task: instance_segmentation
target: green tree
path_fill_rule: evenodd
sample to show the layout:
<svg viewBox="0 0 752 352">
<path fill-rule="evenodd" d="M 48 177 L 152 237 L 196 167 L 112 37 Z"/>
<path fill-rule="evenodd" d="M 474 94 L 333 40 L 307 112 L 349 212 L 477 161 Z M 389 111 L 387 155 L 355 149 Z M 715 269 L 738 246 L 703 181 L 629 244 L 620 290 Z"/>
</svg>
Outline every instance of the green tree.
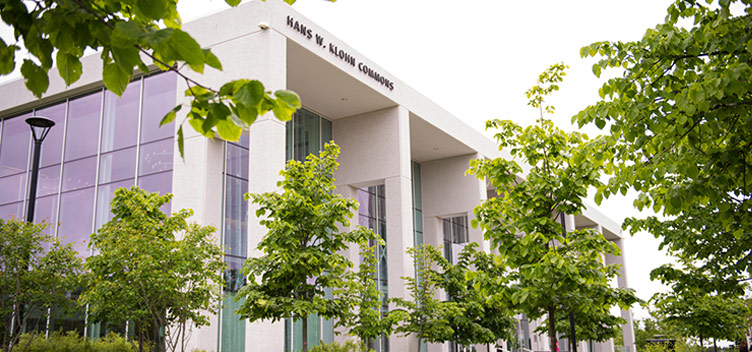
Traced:
<svg viewBox="0 0 752 352">
<path fill-rule="evenodd" d="M 159 209 L 171 200 L 172 194 L 160 195 L 148 192 L 134 186 L 129 189 L 121 188 L 115 191 L 111 209 L 114 218 L 92 234 L 89 245 L 95 254 L 86 259 L 86 267 L 90 272 L 88 284 L 79 301 L 90 306 L 88 313 L 92 321 L 107 322 L 133 321 L 138 334 L 139 350 L 143 349 L 145 339 L 153 341 L 154 350 L 184 351 L 186 342 L 185 335 L 191 324 L 197 327 L 209 325 L 208 313 L 216 313 L 223 283 L 222 273 L 226 266 L 223 260 L 223 251 L 213 237 L 215 229 L 209 226 L 204 227 L 187 221 L 194 211 L 183 209 L 168 217 Z"/>
<path fill-rule="evenodd" d="M 394 328 L 396 315 L 384 315 L 380 310 L 385 298 L 377 286 L 376 279 L 377 261 L 375 257 L 375 246 L 370 246 L 366 243 L 361 243 L 360 255 L 362 259 L 354 279 L 348 282 L 350 293 L 356 296 L 351 297 L 354 310 L 345 317 L 338 320 L 335 326 L 348 328 L 350 334 L 358 337 L 360 341 L 360 347 L 364 352 L 370 349 L 377 338 L 390 336 Z"/>
<path fill-rule="evenodd" d="M 696 267 L 690 263 L 684 262 L 683 269 L 678 269 L 668 264 L 651 271 L 651 279 L 659 279 L 663 284 L 670 285 L 672 291 L 667 293 L 657 293 L 652 299 L 658 312 L 665 322 L 679 330 L 682 336 L 699 338 L 700 346 L 704 346 L 704 339 L 713 338 L 714 348 L 717 352 L 715 340 L 721 339 L 734 341 L 746 334 L 747 320 L 750 314 L 750 308 L 743 297 L 745 286 L 737 282 L 734 288 L 726 286 L 721 289 L 712 286 L 711 274 L 700 268 Z"/>
<path fill-rule="evenodd" d="M 494 135 L 501 151 L 508 147 L 512 156 L 531 167 L 520 181 L 516 175 L 523 175 L 523 170 L 516 161 L 499 158 L 472 160 L 469 172 L 481 179 L 488 179 L 499 195 L 485 201 L 474 210 L 476 218 L 471 225 L 481 227 L 493 248 L 498 250 L 501 264 L 508 267 L 510 284 L 506 286 L 488 285 L 484 290 L 486 294 L 500 295 L 516 310 L 534 320 L 547 314 L 547 321 L 538 329 L 547 330 L 551 347 L 556 346 L 557 331 L 556 327 L 557 313 L 588 312 L 604 308 L 603 304 L 617 304 L 625 309 L 637 300 L 632 290 L 611 288 L 609 280 L 617 275 L 617 265 L 605 265 L 603 257 L 607 254 L 619 255 L 619 248 L 591 228 L 565 232 L 558 219 L 565 214 L 576 215 L 583 211 L 588 188 L 601 186 L 600 177 L 603 163 L 592 156 L 601 152 L 597 143 L 586 143 L 587 136 L 576 132 L 567 133 L 555 127 L 552 122 L 544 118 L 544 112 L 553 113 L 554 108 L 543 104 L 545 96 L 557 90 L 564 76 L 565 64 L 555 64 L 541 74 L 536 85 L 527 92 L 530 105 L 540 110 L 540 118 L 535 125 L 523 129 L 510 121 L 487 121 L 487 128 L 496 128 L 500 131 Z M 609 319 L 600 323 L 612 324 L 614 320 Z M 603 315 L 589 315 L 601 319 Z"/>
<path fill-rule="evenodd" d="M 396 297 L 391 299 L 398 308 L 389 313 L 399 321 L 395 332 L 407 335 L 414 334 L 417 339 L 417 352 L 421 351 L 422 346 L 425 342 L 440 343 L 451 341 L 454 334 L 450 317 L 462 315 L 463 311 L 456 302 L 439 300 L 436 296 L 444 280 L 444 275 L 433 266 L 444 258 L 439 250 L 429 245 L 423 245 L 417 248 L 408 248 L 407 253 L 413 257 L 416 274 L 415 277 L 402 277 L 410 294 L 410 299 Z"/>
<path fill-rule="evenodd" d="M 54 63 L 61 77 L 68 86 L 81 78 L 83 68 L 80 60 L 87 48 L 98 50 L 103 63 L 102 74 L 105 87 L 121 96 L 137 69 L 144 73 L 150 73 L 144 57 L 161 69 L 175 71 L 187 84 L 186 96 L 191 98 L 190 110 L 178 129 L 178 149 L 183 154 L 183 123 L 187 122 L 196 131 L 211 138 L 216 134 L 223 139 L 237 141 L 243 129 L 248 129 L 258 116 L 270 111 L 278 118 L 286 122 L 300 105 L 299 96 L 286 89 L 268 93 L 261 82 L 248 79 L 239 79 L 228 82 L 219 88 L 202 85 L 183 71 L 188 70 L 202 74 L 207 66 L 221 71 L 221 61 L 208 49 L 204 49 L 187 33 L 181 30 L 182 21 L 177 10 L 177 0 L 137 0 L 129 1 L 107 0 L 88 1 L 82 0 L 43 0 L 30 3 L 20 0 L 10 0 L 0 3 L 0 18 L 14 30 L 14 42 L 8 44 L 0 38 L 0 74 L 5 75 L 14 72 L 16 53 L 22 45 L 29 51 L 20 68 L 27 88 L 39 98 L 47 91 L 49 84 L 48 74 Z M 173 120 L 180 105 L 164 117 L 163 124 Z M 227 5 L 236 6 L 241 0 L 226 0 Z M 296 0 L 284 0 L 291 4 Z"/>
<path fill-rule="evenodd" d="M 235 300 L 246 298 L 237 313 L 251 322 L 266 319 L 277 320 L 289 318 L 302 322 L 304 352 L 308 351 L 307 317 L 313 313 L 328 319 L 346 319 L 350 311 L 351 293 L 348 289 L 348 282 L 352 276 L 347 270 L 353 265 L 341 252 L 354 243 L 366 243 L 377 238 L 373 232 L 363 227 L 347 232 L 340 232 L 338 225 L 346 228 L 350 226 L 349 219 L 358 205 L 356 200 L 343 198 L 335 192 L 333 175 L 338 165 L 336 161 L 340 148 L 330 141 L 319 155 L 310 154 L 305 162 L 290 160 L 280 173 L 284 179 L 277 184 L 282 189 L 281 193 L 246 194 L 246 199 L 250 199 L 259 207 L 255 215 L 266 218 L 259 222 L 269 230 L 256 247 L 264 255 L 248 259 L 243 266 L 243 271 L 249 282 L 239 290 Z M 325 297 L 325 289 L 333 289 L 333 300 Z"/>
<path fill-rule="evenodd" d="M 640 209 L 649 207 L 675 220 L 658 222 L 655 217 L 629 222 L 632 232 L 647 230 L 660 237 L 665 248 L 681 248 L 682 256 L 691 261 L 702 261 L 702 265 L 722 278 L 741 273 L 752 274 L 752 206 L 752 158 L 749 151 L 752 146 L 752 34 L 752 9 L 748 0 L 735 1 L 729 0 L 712 1 L 678 0 L 669 7 L 665 22 L 648 31 L 638 42 L 598 42 L 581 49 L 581 55 L 599 57 L 592 70 L 598 76 L 603 69 L 618 68 L 623 74 L 604 83 L 599 92 L 602 100 L 582 111 L 572 119 L 581 125 L 592 123 L 602 129 L 609 125 L 610 136 L 604 140 L 602 157 L 610 162 L 606 169 L 612 176 L 607 185 L 599 187 L 596 201 L 617 192 L 626 193 L 630 187 L 640 193 L 634 204 Z"/>
<path fill-rule="evenodd" d="M 16 219 L 6 220 L 0 219 L 0 318 L 0 328 L 2 351 L 10 351 L 16 346 L 23 331 L 36 330 L 44 327 L 44 322 L 52 308 L 59 312 L 70 312 L 75 306 L 75 301 L 67 294 L 79 288 L 81 280 L 82 262 L 73 249 L 71 243 L 63 245 L 56 238 L 43 234 L 46 224 L 30 224 Z"/>
<path fill-rule="evenodd" d="M 494 300 L 495 296 L 486 296 L 474 287 L 484 283 L 487 278 L 491 277 L 504 279 L 503 269 L 497 266 L 493 255 L 477 251 L 479 245 L 473 242 L 466 245 L 459 254 L 457 263 L 453 264 L 443 257 L 438 260 L 438 265 L 441 270 L 441 276 L 445 279 L 439 284 L 450 301 L 456 304 L 463 313 L 447 317 L 453 332 L 451 340 L 463 346 L 470 346 L 476 344 L 490 344 L 500 340 L 510 341 L 514 339 L 516 322 L 513 311 L 501 301 Z"/>
</svg>

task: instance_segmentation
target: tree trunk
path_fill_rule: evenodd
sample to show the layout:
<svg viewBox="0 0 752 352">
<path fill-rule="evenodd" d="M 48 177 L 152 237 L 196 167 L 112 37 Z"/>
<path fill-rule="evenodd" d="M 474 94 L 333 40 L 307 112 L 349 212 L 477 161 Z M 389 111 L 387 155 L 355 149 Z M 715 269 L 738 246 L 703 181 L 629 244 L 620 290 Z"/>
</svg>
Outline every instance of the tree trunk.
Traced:
<svg viewBox="0 0 752 352">
<path fill-rule="evenodd" d="M 718 352 L 716 343 L 716 339 L 714 336 L 713 341 L 714 352 Z"/>
<path fill-rule="evenodd" d="M 307 326 L 308 328 L 307 316 L 302 318 L 302 352 L 308 352 L 308 335 Z"/>
<path fill-rule="evenodd" d="M 550 307 L 548 313 L 548 319 L 549 329 L 548 329 L 550 348 L 551 352 L 558 352 L 556 341 L 557 343 L 555 323 L 555 319 L 556 307 Z"/>
<path fill-rule="evenodd" d="M 704 346 L 702 333 L 700 333 L 699 336 L 700 344 L 700 348 L 701 352 L 705 352 Z"/>
</svg>

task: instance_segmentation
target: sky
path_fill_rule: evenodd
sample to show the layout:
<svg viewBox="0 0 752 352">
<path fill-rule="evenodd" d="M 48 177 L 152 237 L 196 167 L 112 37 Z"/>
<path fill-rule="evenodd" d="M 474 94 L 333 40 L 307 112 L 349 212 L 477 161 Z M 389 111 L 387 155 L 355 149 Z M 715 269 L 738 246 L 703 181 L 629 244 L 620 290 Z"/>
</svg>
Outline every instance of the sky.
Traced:
<svg viewBox="0 0 752 352">
<path fill-rule="evenodd" d="M 594 60 L 579 58 L 579 48 L 597 41 L 638 41 L 647 29 L 663 22 L 670 0 L 467 0 L 463 1 L 435 0 L 341 0 L 334 2 L 319 0 L 298 0 L 292 7 L 383 68 L 387 75 L 398 78 L 477 130 L 483 131 L 485 120 L 495 118 L 512 120 L 522 125 L 533 124 L 538 117 L 538 111 L 528 106 L 524 92 L 536 83 L 537 76 L 551 64 L 563 62 L 570 67 L 559 91 L 550 96 L 547 103 L 556 107 L 556 113 L 552 118 L 559 127 L 570 131 L 579 129 L 570 123 L 571 117 L 599 99 L 597 92 L 603 81 L 595 77 L 591 70 Z M 671 260 L 657 249 L 659 241 L 644 232 L 631 237 L 625 232 L 625 247 L 629 285 L 636 289 L 639 297 L 647 301 L 653 293 L 667 289 L 649 279 L 650 270 Z M 223 0 L 179 0 L 179 10 L 184 22 L 228 8 Z M 602 203 L 598 209 L 619 223 L 626 217 L 651 215 L 632 209 L 633 192 L 625 197 L 613 196 Z M 633 311 L 635 318 L 645 318 L 648 312 L 637 306 Z M 600 133 L 598 128 L 587 126 L 580 131 L 593 135 Z M 0 26 L 0 36 L 10 39 L 11 33 L 6 26 Z M 0 82 L 19 75 L 3 76 Z"/>
</svg>

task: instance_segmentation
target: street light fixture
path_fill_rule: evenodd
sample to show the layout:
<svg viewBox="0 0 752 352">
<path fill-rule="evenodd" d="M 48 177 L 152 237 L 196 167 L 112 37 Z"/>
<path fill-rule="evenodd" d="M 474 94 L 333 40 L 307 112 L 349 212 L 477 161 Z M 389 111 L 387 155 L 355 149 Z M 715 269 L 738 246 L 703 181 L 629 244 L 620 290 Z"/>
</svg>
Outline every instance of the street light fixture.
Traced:
<svg viewBox="0 0 752 352">
<path fill-rule="evenodd" d="M 34 141 L 34 150 L 31 175 L 27 212 L 26 216 L 26 220 L 28 223 L 32 223 L 34 214 L 37 189 L 38 178 L 41 147 L 43 141 L 51 129 L 55 124 L 55 122 L 42 116 L 33 116 L 26 119 L 26 123 L 30 125 L 31 130 Z"/>
</svg>

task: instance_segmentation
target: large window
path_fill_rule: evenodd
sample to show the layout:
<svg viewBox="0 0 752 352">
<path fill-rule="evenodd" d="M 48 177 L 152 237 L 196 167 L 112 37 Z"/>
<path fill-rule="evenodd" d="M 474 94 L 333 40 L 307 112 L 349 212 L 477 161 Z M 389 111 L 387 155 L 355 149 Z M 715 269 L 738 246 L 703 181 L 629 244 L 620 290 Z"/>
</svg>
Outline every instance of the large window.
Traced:
<svg viewBox="0 0 752 352">
<path fill-rule="evenodd" d="M 359 225 L 366 227 L 374 231 L 384 241 L 384 245 L 377 245 L 376 241 L 371 241 L 368 246 L 375 246 L 377 265 L 377 269 L 375 279 L 378 287 L 382 294 L 382 305 L 380 309 L 383 315 L 388 314 L 388 269 L 386 220 L 385 185 L 379 185 L 358 189 L 358 196 L 359 205 L 358 216 Z M 388 338 L 382 337 L 373 343 L 372 348 L 379 352 L 389 352 L 389 343 Z"/>
<path fill-rule="evenodd" d="M 454 264 L 456 264 L 458 255 L 469 241 L 468 230 L 468 223 L 467 216 L 458 216 L 456 217 L 442 219 L 444 251 L 445 258 Z"/>
<path fill-rule="evenodd" d="M 224 213 L 222 237 L 225 250 L 225 260 L 229 268 L 225 273 L 225 285 L 223 299 L 223 307 L 221 311 L 220 340 L 220 351 L 225 352 L 239 352 L 245 350 L 245 322 L 234 312 L 240 308 L 242 301 L 235 302 L 235 295 L 239 288 L 245 284 L 245 278 L 242 272 L 242 266 L 247 258 L 248 214 L 248 203 L 244 199 L 244 194 L 248 192 L 249 168 L 249 136 L 245 133 L 237 143 L 231 142 L 225 143 L 224 184 Z"/>
<path fill-rule="evenodd" d="M 34 221 L 49 223 L 48 233 L 59 238 L 65 243 L 75 242 L 75 248 L 83 258 L 89 255 L 88 242 L 90 234 L 111 219 L 110 204 L 115 189 L 136 184 L 147 190 L 163 194 L 171 191 L 174 124 L 158 127 L 162 117 L 176 104 L 177 76 L 171 72 L 136 79 L 130 83 L 121 98 L 104 89 L 34 109 L 26 113 L 4 118 L 0 122 L 0 218 L 24 217 L 27 202 L 32 143 L 29 127 L 24 120 L 33 115 L 43 116 L 56 122 L 42 145 Z M 84 333 L 84 315 L 80 314 L 72 320 L 48 322 L 50 329 L 74 329 Z M 170 207 L 168 203 L 162 210 L 169 213 Z M 90 335 L 101 329 L 89 329 Z"/>
<path fill-rule="evenodd" d="M 323 149 L 324 144 L 332 140 L 332 126 L 330 121 L 309 110 L 299 109 L 286 124 L 286 160 L 304 161 L 309 154 L 316 153 Z M 310 315 L 308 319 L 308 347 L 317 346 L 321 341 L 328 343 L 333 342 L 333 321 L 320 318 L 318 315 Z M 285 322 L 285 351 L 300 351 L 302 347 L 302 322 L 298 321 L 292 322 L 288 318 Z M 328 290 L 327 295 L 332 294 Z"/>
<path fill-rule="evenodd" d="M 421 177 L 421 165 L 418 163 L 413 161 L 411 164 L 412 192 L 413 210 L 414 245 L 416 248 L 423 245 L 424 242 L 423 237 L 423 225 L 422 202 Z"/>
</svg>

